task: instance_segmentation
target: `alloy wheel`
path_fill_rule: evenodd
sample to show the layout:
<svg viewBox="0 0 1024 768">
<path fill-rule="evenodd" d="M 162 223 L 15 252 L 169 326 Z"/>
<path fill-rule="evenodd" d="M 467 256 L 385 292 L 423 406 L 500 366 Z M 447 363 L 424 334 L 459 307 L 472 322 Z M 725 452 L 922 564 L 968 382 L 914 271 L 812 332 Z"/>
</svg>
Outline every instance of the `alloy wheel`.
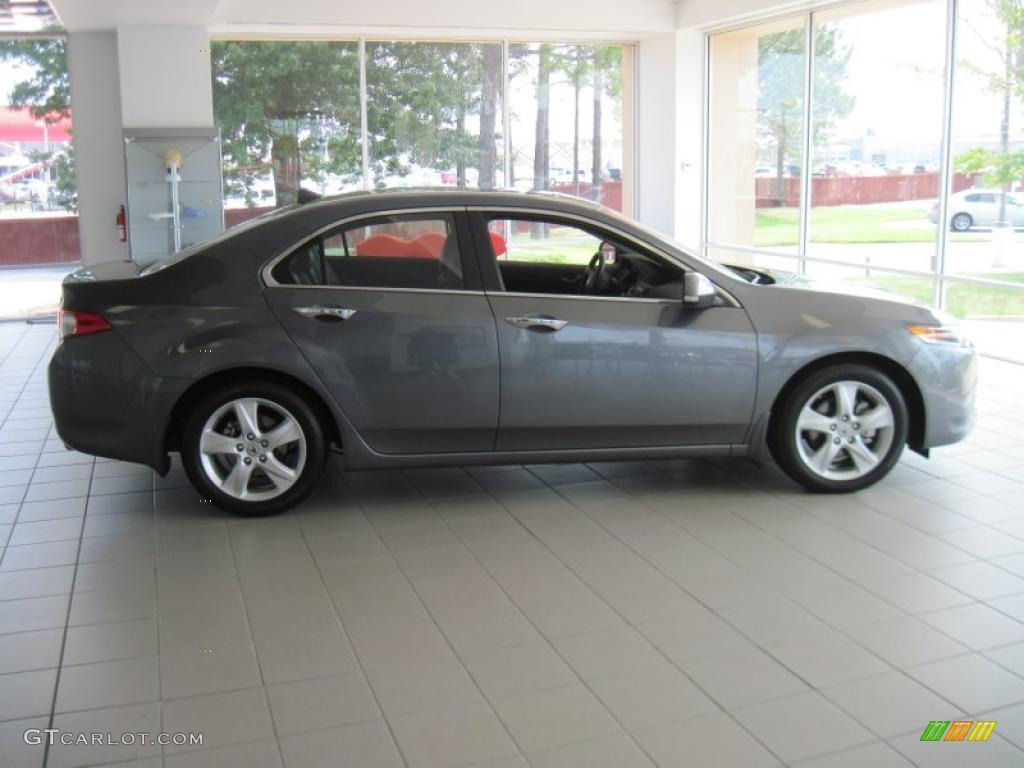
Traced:
<svg viewBox="0 0 1024 768">
<path fill-rule="evenodd" d="M 298 480 L 305 465 L 307 452 L 306 438 L 298 420 L 283 406 L 264 398 L 237 398 L 221 405 L 207 419 L 200 433 L 199 444 L 200 465 L 208 480 L 222 492 L 238 500 L 257 502 L 275 498 L 292 488 Z"/>
<path fill-rule="evenodd" d="M 811 472 L 827 480 L 844 481 L 858 479 L 871 472 L 883 462 L 892 445 L 895 422 L 892 406 L 879 390 L 863 382 L 852 380 L 843 380 L 826 385 L 813 394 L 804 404 L 797 418 L 795 438 L 800 459 Z"/>
</svg>

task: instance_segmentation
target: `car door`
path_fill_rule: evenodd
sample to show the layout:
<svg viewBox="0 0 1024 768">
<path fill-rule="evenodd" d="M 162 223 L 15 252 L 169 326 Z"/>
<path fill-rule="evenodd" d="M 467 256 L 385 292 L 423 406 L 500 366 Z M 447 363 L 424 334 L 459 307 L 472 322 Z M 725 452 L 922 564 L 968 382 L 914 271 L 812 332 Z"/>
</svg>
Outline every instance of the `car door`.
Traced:
<svg viewBox="0 0 1024 768">
<path fill-rule="evenodd" d="M 743 442 L 749 427 L 756 386 L 756 334 L 744 310 L 730 300 L 704 310 L 685 307 L 682 301 L 682 268 L 648 252 L 673 276 L 654 296 L 590 296 L 581 294 L 578 284 L 549 293 L 524 290 L 538 281 L 518 281 L 531 262 L 543 270 L 553 264 L 576 265 L 578 275 L 603 242 L 624 237 L 594 224 L 545 214 L 483 210 L 475 212 L 474 225 L 488 297 L 496 321 L 501 365 L 501 403 L 497 447 L 499 451 L 726 444 Z M 638 248 L 636 241 L 624 245 L 620 238 L 618 248 Z"/>
<path fill-rule="evenodd" d="M 463 209 L 432 209 L 355 217 L 309 239 L 265 270 L 266 298 L 272 310 L 366 443 L 379 454 L 406 454 L 492 451 L 498 419 L 498 357 L 495 325 L 472 251 Z"/>
<path fill-rule="evenodd" d="M 994 225 L 998 219 L 999 209 L 998 202 L 995 195 L 991 193 L 970 193 L 965 196 L 966 210 L 971 216 L 975 225 L 986 227 Z"/>
</svg>

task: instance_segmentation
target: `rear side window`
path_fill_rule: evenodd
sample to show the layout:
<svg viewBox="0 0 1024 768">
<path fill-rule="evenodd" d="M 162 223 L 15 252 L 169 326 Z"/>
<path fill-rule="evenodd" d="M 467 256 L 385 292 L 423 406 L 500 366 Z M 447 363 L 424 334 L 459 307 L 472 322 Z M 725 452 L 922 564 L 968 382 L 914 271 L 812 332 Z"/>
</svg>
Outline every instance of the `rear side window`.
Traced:
<svg viewBox="0 0 1024 768">
<path fill-rule="evenodd" d="M 361 287 L 460 290 L 465 288 L 460 250 L 453 215 L 445 213 L 384 216 L 360 220 L 331 231 L 301 246 L 274 267 L 272 274 L 276 282 L 287 285 L 311 285 Z"/>
<path fill-rule="evenodd" d="M 996 195 L 989 193 L 974 193 L 966 196 L 965 201 L 973 203 L 992 203 L 996 201 Z"/>
</svg>

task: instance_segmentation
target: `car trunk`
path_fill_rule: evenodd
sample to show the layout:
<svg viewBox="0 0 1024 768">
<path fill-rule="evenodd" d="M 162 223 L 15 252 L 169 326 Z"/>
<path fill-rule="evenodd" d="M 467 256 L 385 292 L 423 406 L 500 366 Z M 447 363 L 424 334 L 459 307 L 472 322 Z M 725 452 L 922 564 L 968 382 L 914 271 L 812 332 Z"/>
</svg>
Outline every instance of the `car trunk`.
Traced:
<svg viewBox="0 0 1024 768">
<path fill-rule="evenodd" d="M 125 282 L 136 279 L 139 274 L 139 266 L 135 262 L 126 260 L 102 263 L 81 268 L 67 275 L 62 282 L 62 296 L 61 305 L 63 309 L 91 310 L 95 311 L 110 304 L 115 293 L 123 291 Z"/>
</svg>

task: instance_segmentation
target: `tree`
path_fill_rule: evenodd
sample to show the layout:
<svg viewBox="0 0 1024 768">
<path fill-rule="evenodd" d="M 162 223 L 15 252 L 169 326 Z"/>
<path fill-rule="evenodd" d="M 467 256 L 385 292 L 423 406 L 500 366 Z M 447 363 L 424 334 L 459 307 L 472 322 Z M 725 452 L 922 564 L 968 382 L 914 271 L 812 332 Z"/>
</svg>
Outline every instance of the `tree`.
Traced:
<svg viewBox="0 0 1024 768">
<path fill-rule="evenodd" d="M 497 163 L 496 143 L 497 135 L 496 126 L 501 122 L 497 113 L 502 71 L 502 48 L 498 45 L 484 45 L 482 55 L 482 78 L 480 104 L 479 159 L 478 187 L 482 189 L 489 189 L 495 187 L 495 175 Z M 509 180 L 504 179 L 505 186 L 509 184 Z"/>
<path fill-rule="evenodd" d="M 404 174 L 411 163 L 425 167 L 455 168 L 457 185 L 468 185 L 468 170 L 477 166 L 479 186 L 494 186 L 496 164 L 497 110 L 501 68 L 501 48 L 495 44 L 435 43 L 382 43 L 373 44 L 367 48 L 367 91 L 371 108 L 368 117 L 373 172 L 378 181 L 386 174 Z M 479 132 L 474 132 L 472 124 L 479 118 Z"/>
<path fill-rule="evenodd" d="M 65 42 L 61 39 L 30 39 L 26 40 L 0 40 L 0 61 L 22 64 L 29 70 L 28 79 L 16 82 L 8 96 L 9 103 L 14 107 L 27 108 L 34 117 L 52 124 L 70 116 L 70 90 Z M 73 213 L 77 208 L 77 190 L 73 150 L 70 145 L 65 152 L 50 153 L 39 159 L 47 163 L 54 175 L 57 192 L 57 204 Z"/>
<path fill-rule="evenodd" d="M 353 44 L 334 42 L 254 42 L 214 41 L 211 46 L 214 112 L 222 135 L 222 149 L 228 168 L 229 180 L 250 181 L 265 165 L 270 157 L 278 206 L 295 203 L 304 163 L 322 172 L 353 173 L 359 169 L 359 70 L 357 53 Z M 323 139 L 312 141 L 310 135 L 312 126 L 319 125 Z"/>
<path fill-rule="evenodd" d="M 800 162 L 803 131 L 803 110 L 805 74 L 805 31 L 801 28 L 761 36 L 758 40 L 758 129 L 762 138 L 774 152 L 776 182 L 775 197 L 785 202 L 785 170 L 787 163 Z M 836 121 L 850 115 L 855 99 L 844 91 L 843 86 L 852 49 L 842 41 L 841 31 L 830 25 L 820 25 L 815 28 L 814 85 L 812 104 L 813 141 L 817 144 L 825 139 Z M 802 173 L 809 173 L 811 169 L 802 169 Z"/>
<path fill-rule="evenodd" d="M 1013 182 L 1019 179 L 1024 171 L 1024 153 L 1010 151 L 1010 126 L 1013 98 L 1024 97 L 1024 0 L 989 0 L 988 5 L 1003 29 L 1002 37 L 995 43 L 990 36 L 978 33 L 983 43 L 993 54 L 994 64 L 987 69 L 974 62 L 960 62 L 960 66 L 973 72 L 985 81 L 990 91 L 1000 96 L 1002 103 L 999 132 L 999 151 L 977 148 L 969 150 L 956 158 L 955 168 L 963 172 L 982 172 L 987 183 L 1001 188 L 998 226 L 1003 227 L 1010 225 L 1007 219 L 1007 196 Z M 964 17 L 968 28 L 974 29 L 972 22 Z"/>
<path fill-rule="evenodd" d="M 18 107 L 27 107 L 33 116 L 53 124 L 62 119 L 70 116 L 70 91 L 65 40 L 59 39 L 27 39 L 23 40 L 0 40 L 0 61 L 11 62 L 25 65 L 30 71 L 28 79 L 16 83 L 8 96 L 10 105 Z"/>
<path fill-rule="evenodd" d="M 578 45 L 563 45 L 554 49 L 552 57 L 552 69 L 566 75 L 573 90 L 574 103 L 573 140 L 572 194 L 578 196 L 579 192 L 579 183 L 578 176 L 580 164 L 579 153 L 580 119 L 580 101 L 581 89 L 592 73 L 592 62 L 590 54 L 590 46 Z"/>
<path fill-rule="evenodd" d="M 591 174 L 594 187 L 595 199 L 601 200 L 600 186 L 602 182 L 603 163 L 602 150 L 603 135 L 602 134 L 603 96 L 608 95 L 616 99 L 621 95 L 622 79 L 622 50 L 620 46 L 598 45 L 593 47 L 593 136 Z"/>
<path fill-rule="evenodd" d="M 533 189 L 546 190 L 549 186 L 550 161 L 549 146 L 549 115 L 550 81 L 553 67 L 552 44 L 540 43 L 537 49 L 537 76 L 535 88 L 536 104 L 535 134 L 534 171 Z"/>
</svg>

